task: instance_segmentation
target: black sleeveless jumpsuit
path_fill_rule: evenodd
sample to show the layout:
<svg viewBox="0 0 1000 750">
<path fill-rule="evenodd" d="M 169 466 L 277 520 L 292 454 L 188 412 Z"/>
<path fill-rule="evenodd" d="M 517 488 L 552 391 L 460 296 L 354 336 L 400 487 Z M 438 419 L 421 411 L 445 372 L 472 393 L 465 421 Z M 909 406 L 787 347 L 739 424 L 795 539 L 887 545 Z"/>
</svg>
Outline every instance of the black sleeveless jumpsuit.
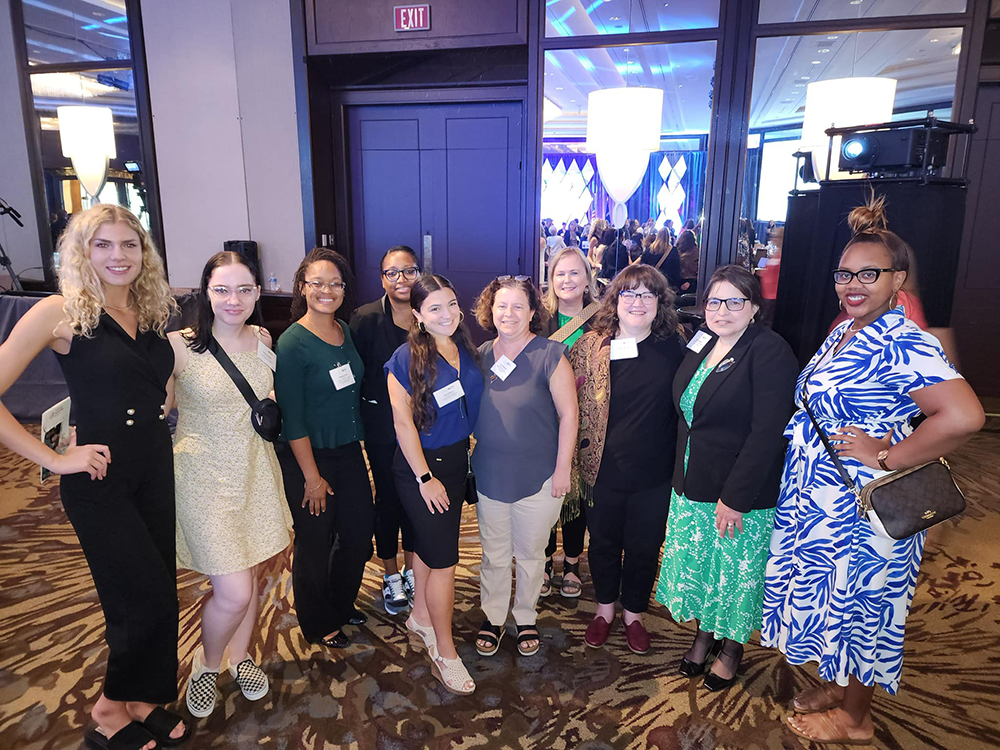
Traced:
<svg viewBox="0 0 1000 750">
<path fill-rule="evenodd" d="M 75 336 L 69 354 L 58 357 L 70 394 L 78 444 L 104 444 L 110 447 L 111 462 L 104 480 L 92 480 L 86 472 L 61 477 L 61 497 L 66 512 L 76 532 L 93 577 L 105 617 L 109 654 L 104 693 L 111 700 L 166 704 L 177 698 L 178 600 L 176 590 L 174 484 L 171 436 L 161 411 L 174 361 L 171 345 L 153 331 L 140 332 L 134 340 L 104 312 L 91 338 Z"/>
</svg>

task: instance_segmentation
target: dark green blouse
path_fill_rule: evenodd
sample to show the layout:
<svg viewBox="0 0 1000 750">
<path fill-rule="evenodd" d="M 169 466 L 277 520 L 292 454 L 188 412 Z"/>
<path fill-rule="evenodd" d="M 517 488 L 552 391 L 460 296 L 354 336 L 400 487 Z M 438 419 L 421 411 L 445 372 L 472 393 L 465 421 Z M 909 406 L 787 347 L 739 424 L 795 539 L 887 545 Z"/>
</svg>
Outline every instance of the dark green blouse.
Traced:
<svg viewBox="0 0 1000 750">
<path fill-rule="evenodd" d="M 277 401 L 282 411 L 282 440 L 289 441 L 309 437 L 313 449 L 336 448 L 365 438 L 360 412 L 360 387 L 364 374 L 364 364 L 354 345 L 350 329 L 345 323 L 338 321 L 344 333 L 344 345 L 338 346 L 329 344 L 296 322 L 279 338 L 276 349 L 277 361 L 274 384 Z M 331 370 L 349 363 L 355 383 L 337 390 L 331 375 Z"/>
</svg>

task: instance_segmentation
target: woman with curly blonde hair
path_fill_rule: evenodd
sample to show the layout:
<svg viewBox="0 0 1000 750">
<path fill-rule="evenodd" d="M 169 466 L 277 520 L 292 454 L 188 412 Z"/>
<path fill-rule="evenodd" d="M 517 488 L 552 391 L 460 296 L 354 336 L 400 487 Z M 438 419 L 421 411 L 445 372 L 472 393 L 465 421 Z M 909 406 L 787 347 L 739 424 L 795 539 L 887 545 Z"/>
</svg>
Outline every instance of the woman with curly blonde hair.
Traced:
<svg viewBox="0 0 1000 750">
<path fill-rule="evenodd" d="M 158 252 L 136 217 L 119 206 L 99 205 L 73 216 L 59 243 L 61 293 L 40 301 L 23 317 L 0 348 L 0 395 L 14 382 L 45 347 L 56 351 L 73 403 L 77 430 L 66 451 L 60 454 L 32 436 L 0 404 L 0 444 L 61 476 L 61 499 L 91 570 L 104 613 L 109 654 L 104 689 L 91 713 L 98 726 L 85 734 L 92 746 L 148 750 L 179 745 L 189 733 L 181 718 L 160 707 L 176 700 L 178 604 L 176 594 L 174 484 L 171 439 L 163 411 L 174 357 L 163 332 L 174 307 Z"/>
</svg>

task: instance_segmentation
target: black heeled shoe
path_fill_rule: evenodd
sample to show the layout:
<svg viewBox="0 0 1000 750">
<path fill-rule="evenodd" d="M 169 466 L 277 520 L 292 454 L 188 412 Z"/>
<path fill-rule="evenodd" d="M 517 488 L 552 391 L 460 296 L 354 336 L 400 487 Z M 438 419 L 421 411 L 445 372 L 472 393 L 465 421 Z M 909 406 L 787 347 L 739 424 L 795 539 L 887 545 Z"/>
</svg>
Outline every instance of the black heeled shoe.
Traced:
<svg viewBox="0 0 1000 750">
<path fill-rule="evenodd" d="M 321 638 L 311 642 L 313 643 L 331 648 L 342 649 L 351 645 L 351 640 L 342 630 L 337 632 L 337 634 L 331 637 Z"/>
<path fill-rule="evenodd" d="M 696 677 L 703 673 L 710 658 L 716 656 L 721 650 L 723 645 L 723 641 L 719 639 L 713 639 L 712 645 L 705 659 L 699 663 L 693 662 L 683 657 L 679 666 L 679 672 L 683 675 L 689 677 Z"/>
<path fill-rule="evenodd" d="M 355 609 L 353 613 L 348 620 L 348 624 L 354 626 L 359 626 L 365 624 L 368 620 L 368 616 L 359 610 Z"/>
<path fill-rule="evenodd" d="M 736 644 L 738 647 L 738 653 L 734 653 L 723 647 L 718 660 L 725 658 L 728 660 L 736 659 L 732 667 L 732 676 L 729 678 L 723 678 L 712 672 L 706 675 L 703 683 L 705 688 L 710 691 L 714 692 L 723 690 L 733 685 L 738 678 L 741 663 L 744 652 L 744 648 L 742 644 Z M 729 640 L 729 644 L 734 643 Z"/>
</svg>

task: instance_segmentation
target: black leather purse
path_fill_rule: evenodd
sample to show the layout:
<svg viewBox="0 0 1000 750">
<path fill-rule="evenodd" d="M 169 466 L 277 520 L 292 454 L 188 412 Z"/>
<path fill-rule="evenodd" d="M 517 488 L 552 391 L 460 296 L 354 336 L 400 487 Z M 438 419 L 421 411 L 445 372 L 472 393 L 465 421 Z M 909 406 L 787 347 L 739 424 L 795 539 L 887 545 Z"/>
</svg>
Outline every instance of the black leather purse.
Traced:
<svg viewBox="0 0 1000 750">
<path fill-rule="evenodd" d="M 892 472 L 872 480 L 859 489 L 831 445 L 827 436 L 816 420 L 806 398 L 804 404 L 809 417 L 843 482 L 856 498 L 859 514 L 868 519 L 878 534 L 897 540 L 905 539 L 962 513 L 966 506 L 965 498 L 956 483 L 946 460 L 942 458 L 911 468 Z"/>
<path fill-rule="evenodd" d="M 209 350 L 229 376 L 251 408 L 251 425 L 260 437 L 269 442 L 275 442 L 279 437 L 281 430 L 281 410 L 277 403 L 271 398 L 258 399 L 252 388 L 244 376 L 234 364 L 213 336 L 208 345 Z"/>
</svg>

